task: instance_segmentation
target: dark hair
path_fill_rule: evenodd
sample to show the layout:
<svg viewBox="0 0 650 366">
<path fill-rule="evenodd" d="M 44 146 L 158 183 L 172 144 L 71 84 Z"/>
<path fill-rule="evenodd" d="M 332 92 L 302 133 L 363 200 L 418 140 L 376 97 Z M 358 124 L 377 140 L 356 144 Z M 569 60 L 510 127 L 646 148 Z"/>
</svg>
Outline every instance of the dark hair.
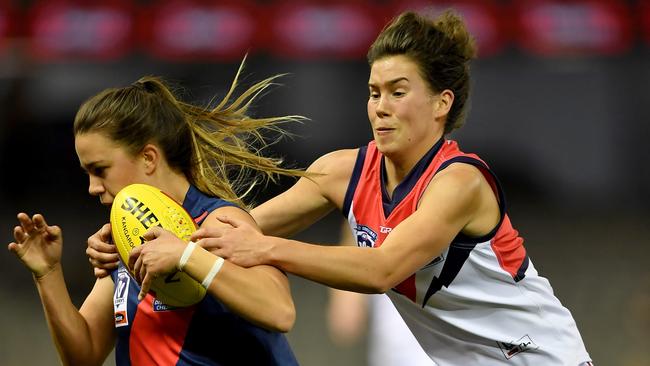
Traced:
<svg viewBox="0 0 650 366">
<path fill-rule="evenodd" d="M 262 156 L 260 151 L 269 145 L 262 133 L 265 129 L 285 135 L 278 123 L 303 120 L 302 116 L 291 116 L 260 118 L 253 118 L 247 115 L 247 110 L 255 98 L 272 84 L 277 75 L 256 83 L 228 104 L 235 89 L 244 63 L 242 63 L 227 94 L 215 108 L 197 106 L 180 101 L 161 78 L 149 76 L 144 77 L 129 86 L 104 90 L 83 103 L 76 114 L 73 129 L 75 136 L 89 132 L 101 132 L 135 156 L 146 144 L 153 143 L 160 147 L 166 160 L 171 168 L 185 175 L 188 181 L 204 193 L 224 199 L 244 206 L 243 198 L 256 184 L 275 179 L 277 175 L 306 176 L 303 171 L 280 167 L 283 160 Z"/>
<path fill-rule="evenodd" d="M 385 27 L 371 46 L 367 55 L 367 60 L 371 66 L 376 61 L 387 56 L 404 55 L 413 60 L 418 66 L 421 74 L 433 92 L 438 93 L 448 89 L 452 91 L 455 98 L 446 120 L 445 127 L 445 134 L 463 125 L 465 118 L 470 87 L 470 60 L 476 56 L 476 49 L 474 40 L 468 31 L 462 19 L 456 14 L 451 11 L 447 10 L 434 19 L 430 19 L 413 12 L 405 12 L 395 18 Z"/>
</svg>

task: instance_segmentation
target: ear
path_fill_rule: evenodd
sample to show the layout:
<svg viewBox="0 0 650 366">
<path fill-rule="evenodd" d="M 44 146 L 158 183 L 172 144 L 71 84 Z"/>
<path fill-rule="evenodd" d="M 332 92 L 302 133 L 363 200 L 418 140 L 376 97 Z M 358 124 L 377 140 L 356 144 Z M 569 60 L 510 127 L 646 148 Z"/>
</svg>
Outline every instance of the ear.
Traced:
<svg viewBox="0 0 650 366">
<path fill-rule="evenodd" d="M 454 95 L 452 91 L 448 89 L 445 89 L 435 97 L 434 106 L 434 117 L 435 119 L 446 117 L 450 110 L 452 106 L 454 99 Z"/>
<path fill-rule="evenodd" d="M 156 170 L 161 162 L 162 154 L 160 150 L 156 145 L 150 144 L 146 144 L 142 150 L 141 155 L 144 163 L 145 173 L 149 175 L 153 174 Z"/>
</svg>

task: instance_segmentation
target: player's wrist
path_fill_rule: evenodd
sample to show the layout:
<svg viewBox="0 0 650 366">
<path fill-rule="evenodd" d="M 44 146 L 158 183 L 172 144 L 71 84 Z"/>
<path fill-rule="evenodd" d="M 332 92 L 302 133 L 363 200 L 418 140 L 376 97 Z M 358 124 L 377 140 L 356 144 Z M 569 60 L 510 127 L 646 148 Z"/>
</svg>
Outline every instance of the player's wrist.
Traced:
<svg viewBox="0 0 650 366">
<path fill-rule="evenodd" d="M 204 278 L 201 283 L 202 286 L 207 290 L 217 274 L 221 269 L 225 261 L 222 257 L 216 256 L 216 258 L 214 261 L 212 266 L 209 271 Z"/>
<path fill-rule="evenodd" d="M 190 257 L 196 248 L 196 243 L 192 241 L 188 242 L 177 264 L 177 269 L 180 271 L 184 271 L 184 267 L 185 267 Z"/>
<path fill-rule="evenodd" d="M 186 262 L 183 267 L 184 271 L 202 285 L 203 287 L 207 289 L 213 281 L 216 275 L 220 272 L 225 261 L 222 257 L 217 256 L 197 245 L 192 250 Z"/>
<path fill-rule="evenodd" d="M 267 236 L 266 239 L 269 244 L 269 246 L 267 250 L 261 252 L 259 258 L 261 264 L 271 265 L 280 268 L 283 263 L 281 254 L 283 246 L 287 240 L 282 238 L 274 237 Z"/>
<path fill-rule="evenodd" d="M 62 272 L 62 267 L 60 262 L 57 262 L 57 263 L 42 270 L 38 271 L 32 271 L 32 273 L 33 277 L 36 282 L 40 282 L 44 281 L 48 278 L 52 277 L 52 275 L 58 272 Z"/>
</svg>

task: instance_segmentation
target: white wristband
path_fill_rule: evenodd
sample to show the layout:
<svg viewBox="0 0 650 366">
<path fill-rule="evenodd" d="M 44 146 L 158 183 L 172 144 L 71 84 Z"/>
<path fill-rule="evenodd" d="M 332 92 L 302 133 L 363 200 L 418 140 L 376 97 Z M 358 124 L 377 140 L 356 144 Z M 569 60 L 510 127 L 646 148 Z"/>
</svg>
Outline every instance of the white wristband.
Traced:
<svg viewBox="0 0 650 366">
<path fill-rule="evenodd" d="M 220 257 L 218 257 L 215 261 L 211 269 L 202 282 L 202 286 L 206 289 L 209 287 L 217 273 L 219 272 L 223 265 L 224 261 L 224 259 Z"/>
<path fill-rule="evenodd" d="M 178 264 L 178 268 L 181 272 L 182 271 L 190 256 L 194 250 L 196 245 L 196 243 L 192 241 L 190 241 L 183 252 Z"/>
</svg>

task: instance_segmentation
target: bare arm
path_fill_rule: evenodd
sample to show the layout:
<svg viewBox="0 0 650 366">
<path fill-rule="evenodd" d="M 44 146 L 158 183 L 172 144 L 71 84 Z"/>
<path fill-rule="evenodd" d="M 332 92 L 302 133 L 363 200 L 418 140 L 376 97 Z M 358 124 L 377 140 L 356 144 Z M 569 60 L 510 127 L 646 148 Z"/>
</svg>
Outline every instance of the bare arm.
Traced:
<svg viewBox="0 0 650 366">
<path fill-rule="evenodd" d="M 60 357 L 64 365 L 102 365 L 114 345 L 115 335 L 112 302 L 113 281 L 109 276 L 96 280 L 94 287 L 84 302 L 80 310 L 75 307 L 71 300 L 65 284 L 62 271 L 60 267 L 43 278 L 35 279 L 36 285 L 42 302 L 45 315 L 50 331 Z"/>
<path fill-rule="evenodd" d="M 269 329 L 286 332 L 292 328 L 295 321 L 295 309 L 286 275 L 276 268 L 268 265 L 262 265 L 249 268 L 245 268 L 226 261 L 208 289 L 211 294 L 218 298 L 233 311 L 238 313 L 252 322 Z M 208 258 L 207 262 L 210 267 L 217 256 L 199 247 L 185 266 L 185 271 L 197 280 L 202 281 L 206 271 L 207 266 L 201 267 L 201 257 Z M 232 207 L 227 207 L 215 211 L 206 219 L 203 227 L 218 226 L 225 225 L 215 218 L 217 214 L 223 214 L 245 220 L 251 224 L 256 225 L 250 215 L 240 209 Z"/>
<path fill-rule="evenodd" d="M 207 289 L 209 293 L 219 299 L 232 310 L 253 323 L 270 330 L 286 332 L 291 329 L 295 321 L 295 309 L 286 276 L 276 268 L 266 265 L 244 268 L 226 261 L 221 268 Z M 132 251 L 129 266 L 133 268 L 138 280 L 142 279 L 142 292 L 146 293 L 154 276 L 168 273 L 176 270 L 181 256 L 188 244 L 179 239 L 171 233 L 160 228 L 155 228 L 144 234 L 148 242 Z M 218 257 L 207 250 L 197 245 L 182 270 L 201 283 L 211 269 Z M 253 218 L 243 210 L 233 207 L 223 207 L 212 212 L 204 221 L 202 228 L 219 227 L 226 226 L 214 217 L 218 214 L 225 215 L 248 223 L 252 227 L 256 227 Z"/>
<path fill-rule="evenodd" d="M 262 263 L 274 265 L 283 270 L 336 288 L 367 293 L 382 293 L 395 286 L 441 253 L 461 230 L 469 234 L 486 233 L 498 222 L 499 213 L 494 195 L 479 170 L 466 164 L 453 164 L 433 179 L 422 198 L 418 210 L 394 228 L 380 247 L 370 250 L 366 248 L 321 246 L 274 237 L 260 235 L 235 222 L 230 222 L 236 227 L 219 233 L 196 232 L 197 236 L 205 235 L 211 246 L 219 248 L 216 253 L 244 266 L 254 265 Z"/>
<path fill-rule="evenodd" d="M 65 282 L 60 262 L 63 242 L 61 230 L 56 226 L 48 226 L 42 215 L 35 215 L 31 218 L 22 213 L 17 216 L 20 223 L 14 230 L 15 242 L 10 243 L 8 247 L 10 251 L 14 252 L 27 268 L 32 272 L 42 303 L 49 329 L 63 365 L 101 365 L 110 351 L 114 342 L 114 333 L 112 311 L 112 280 L 108 278 L 98 280 L 79 312 L 71 300 Z"/>
<path fill-rule="evenodd" d="M 314 175 L 309 178 L 302 178 L 291 188 L 282 194 L 266 202 L 252 210 L 251 214 L 264 233 L 275 236 L 288 237 L 304 229 L 320 219 L 336 207 L 340 207 L 352 172 L 358 149 L 342 150 L 324 156 L 313 163 L 309 170 Z M 106 224 L 94 234 L 88 238 L 86 252 L 94 269 L 95 277 L 105 277 L 118 266 L 119 258 L 115 245 L 111 243 L 111 233 L 110 224 Z"/>
<path fill-rule="evenodd" d="M 484 211 L 480 205 L 493 205 L 496 210 L 490 214 L 494 219 L 491 226 L 485 225 L 486 233 L 498 221 L 498 210 L 494 196 L 487 183 L 477 169 L 470 166 L 457 164 L 449 167 L 433 179 L 423 196 L 418 209 L 393 229 L 380 247 L 373 250 L 350 247 L 329 247 L 314 245 L 304 245 L 299 242 L 276 238 L 271 238 L 271 247 L 267 254 L 267 262 L 284 270 L 337 288 L 361 292 L 383 293 L 395 286 L 441 253 L 451 242 L 458 233 L 468 226 L 474 226 L 473 220 L 484 220 L 476 217 L 476 213 Z"/>
<path fill-rule="evenodd" d="M 357 155 L 359 149 L 341 150 L 326 155 L 318 159 L 308 168 L 308 172 L 313 174 L 310 178 L 302 178 L 293 186 L 286 191 L 256 207 L 252 210 L 251 214 L 265 235 L 284 237 L 289 237 L 306 228 L 326 215 L 334 209 L 342 207 L 344 197 L 352 172 Z"/>
</svg>

